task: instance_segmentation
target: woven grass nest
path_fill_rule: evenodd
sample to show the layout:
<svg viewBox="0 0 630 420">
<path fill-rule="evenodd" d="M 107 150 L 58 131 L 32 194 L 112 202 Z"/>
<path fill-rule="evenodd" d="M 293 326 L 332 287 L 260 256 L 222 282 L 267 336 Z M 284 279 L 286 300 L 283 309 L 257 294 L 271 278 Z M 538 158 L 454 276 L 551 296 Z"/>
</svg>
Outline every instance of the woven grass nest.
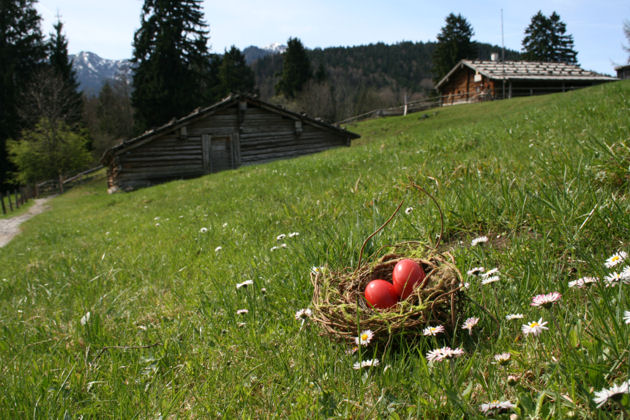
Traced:
<svg viewBox="0 0 630 420">
<path fill-rule="evenodd" d="M 402 206 L 402 201 L 392 216 L 364 242 L 359 259 L 358 268 L 333 271 L 325 268 L 311 273 L 311 281 L 313 285 L 312 319 L 322 327 L 324 333 L 336 339 L 347 341 L 353 341 L 360 331 L 371 330 L 375 340 L 384 340 L 400 332 L 412 336 L 421 334 L 425 327 L 438 324 L 454 328 L 461 304 L 461 296 L 462 275 L 455 265 L 453 257 L 447 252 L 438 252 L 439 239 L 434 247 L 418 242 L 403 242 L 388 248 L 387 253 L 375 261 L 361 264 L 363 251 L 367 242 L 390 222 Z M 397 262 L 405 258 L 413 260 L 422 266 L 426 274 L 425 280 L 413 292 L 407 299 L 388 309 L 376 309 L 369 306 L 364 297 L 364 289 L 370 281 L 378 278 L 392 282 L 392 272 Z M 418 185 L 412 185 L 428 195 L 440 209 L 434 198 Z"/>
</svg>

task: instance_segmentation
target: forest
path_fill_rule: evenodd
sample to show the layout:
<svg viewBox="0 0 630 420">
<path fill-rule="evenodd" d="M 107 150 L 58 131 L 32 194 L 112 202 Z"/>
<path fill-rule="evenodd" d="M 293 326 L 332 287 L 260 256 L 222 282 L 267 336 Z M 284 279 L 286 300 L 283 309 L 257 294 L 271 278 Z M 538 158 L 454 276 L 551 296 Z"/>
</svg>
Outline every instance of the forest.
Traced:
<svg viewBox="0 0 630 420">
<path fill-rule="evenodd" d="M 412 101 L 427 99 L 434 95 L 433 56 L 437 42 L 415 42 L 405 41 L 391 45 L 379 43 L 360 46 L 321 48 L 306 50 L 313 72 L 313 77 L 301 96 L 309 99 L 289 101 L 276 95 L 275 88 L 282 69 L 283 59 L 281 55 L 268 55 L 252 63 L 257 89 L 261 99 L 279 102 L 286 106 L 332 122 L 377 109 L 401 105 L 405 100 Z M 491 52 L 501 52 L 501 47 L 485 43 L 474 43 L 477 51 L 477 59 L 490 59 Z M 519 59 L 521 53 L 511 50 L 505 50 L 505 60 Z"/>
</svg>

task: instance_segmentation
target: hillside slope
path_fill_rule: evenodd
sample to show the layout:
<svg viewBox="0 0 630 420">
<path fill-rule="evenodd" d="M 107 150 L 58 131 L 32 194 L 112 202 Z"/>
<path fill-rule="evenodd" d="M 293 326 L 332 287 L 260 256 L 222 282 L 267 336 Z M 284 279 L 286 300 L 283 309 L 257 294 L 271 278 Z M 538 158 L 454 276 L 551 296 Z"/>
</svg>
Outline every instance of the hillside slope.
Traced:
<svg viewBox="0 0 630 420">
<path fill-rule="evenodd" d="M 104 179 L 51 200 L 52 209 L 25 223 L 23 233 L 0 251 L 0 387 L 0 411 L 10 418 L 45 417 L 323 418 L 475 418 L 491 400 L 511 401 L 508 412 L 550 418 L 614 418 L 622 415 L 613 400 L 596 407 L 595 392 L 630 379 L 627 345 L 630 332 L 622 317 L 630 308 L 630 285 L 602 280 L 610 273 L 603 262 L 617 251 L 630 251 L 629 184 L 630 82 L 621 82 L 563 94 L 443 108 L 409 116 L 368 121 L 349 128 L 363 135 L 352 147 L 160 185 L 126 194 L 107 195 Z M 362 241 L 388 218 L 402 197 L 409 214 L 402 213 L 367 246 L 367 256 L 384 245 L 410 239 L 433 240 L 440 233 L 439 213 L 429 200 L 404 190 L 410 178 L 429 189 L 441 204 L 445 219 L 442 250 L 450 252 L 469 285 L 456 329 L 444 335 L 413 340 L 397 335 L 388 347 L 370 345 L 350 355 L 351 346 L 322 337 L 316 322 L 295 320 L 296 311 L 310 306 L 312 287 L 308 276 L 315 265 L 334 270 L 355 266 Z M 464 350 L 464 356 L 444 363 L 427 363 L 427 353 L 445 345 Z M 500 280 L 488 286 L 465 272 L 477 266 L 500 269 Z M 561 300 L 549 309 L 530 306 L 534 294 L 561 292 Z M 548 324 L 539 336 L 525 336 L 520 325 L 539 320 Z M 589 275 L 603 279 L 588 289 L 569 288 L 569 282 Z M 353 364 L 377 357 L 379 366 L 354 370 Z M 480 320 L 469 333 L 460 327 L 469 316 Z M 497 365 L 494 354 L 510 352 L 510 364 Z M 470 246 L 472 238 L 487 236 L 486 244 Z M 524 314 L 522 320 L 506 321 L 506 314 Z"/>
</svg>

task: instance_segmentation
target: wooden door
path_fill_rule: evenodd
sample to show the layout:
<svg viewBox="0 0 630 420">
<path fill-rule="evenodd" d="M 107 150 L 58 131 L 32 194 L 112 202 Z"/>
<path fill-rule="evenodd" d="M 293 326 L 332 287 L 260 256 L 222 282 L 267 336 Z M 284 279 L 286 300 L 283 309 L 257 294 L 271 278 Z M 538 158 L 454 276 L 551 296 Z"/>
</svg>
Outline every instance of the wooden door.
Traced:
<svg viewBox="0 0 630 420">
<path fill-rule="evenodd" d="M 232 135 L 203 135 L 202 139 L 203 147 L 203 159 L 204 169 L 208 172 L 218 172 L 224 170 L 234 168 L 233 155 Z"/>
</svg>

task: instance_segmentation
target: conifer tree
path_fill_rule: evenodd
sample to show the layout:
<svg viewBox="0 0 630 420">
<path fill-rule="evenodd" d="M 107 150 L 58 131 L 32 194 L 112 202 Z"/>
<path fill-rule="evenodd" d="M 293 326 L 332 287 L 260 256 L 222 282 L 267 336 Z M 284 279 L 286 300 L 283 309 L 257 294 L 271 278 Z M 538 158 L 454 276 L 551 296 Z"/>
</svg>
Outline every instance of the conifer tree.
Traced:
<svg viewBox="0 0 630 420">
<path fill-rule="evenodd" d="M 222 97 L 230 93 L 252 93 L 255 86 L 255 79 L 254 74 L 250 67 L 246 64 L 244 56 L 238 48 L 232 46 L 230 50 L 225 52 L 220 65 L 218 74 L 220 83 L 220 92 Z"/>
<path fill-rule="evenodd" d="M 577 64 L 577 53 L 574 49 L 573 35 L 566 34 L 566 24 L 560 20 L 560 16 L 554 11 L 550 17 L 545 16 L 540 10 L 538 13 L 532 17 L 530 24 L 525 31 L 525 36 L 522 41 L 523 51 L 523 59 L 531 61 L 556 62 L 560 62 L 572 64 Z"/>
<path fill-rule="evenodd" d="M 198 106 L 204 105 L 211 101 L 210 56 L 208 50 L 208 32 L 201 7 L 202 0 L 144 0 L 141 17 L 141 26 L 134 35 L 134 49 L 132 61 L 135 66 L 133 84 L 132 103 L 136 111 L 136 121 L 140 129 L 147 129 L 164 123 L 172 118 L 184 115 Z"/>
<path fill-rule="evenodd" d="M 62 32 L 63 25 L 59 19 L 54 26 L 55 32 L 50 34 L 50 38 L 47 44 L 49 66 L 51 67 L 52 72 L 60 78 L 63 83 L 63 90 L 60 95 L 65 95 L 63 115 L 64 122 L 70 126 L 74 126 L 80 122 L 82 111 L 82 97 L 79 91 L 79 84 L 76 77 L 76 73 L 73 68 L 72 63 L 68 55 L 68 42 L 65 36 Z"/>
<path fill-rule="evenodd" d="M 474 34 L 472 27 L 461 14 L 456 15 L 452 13 L 446 17 L 446 24 L 437 36 L 438 43 L 435 47 L 433 55 L 433 70 L 434 80 L 438 81 L 444 77 L 461 59 L 472 59 L 476 58 L 477 50 L 477 46 L 471 39 Z"/>
<path fill-rule="evenodd" d="M 309 58 L 303 45 L 298 38 L 289 38 L 287 45 L 287 49 L 283 55 L 282 72 L 280 76 L 280 80 L 276 87 L 276 92 L 281 94 L 288 98 L 294 98 L 296 94 L 300 92 L 304 86 L 312 78 L 312 72 Z"/>
<path fill-rule="evenodd" d="M 19 118 L 20 94 L 29 83 L 32 76 L 44 63 L 46 54 L 43 38 L 40 27 L 41 19 L 34 6 L 35 0 L 1 0 L 0 5 L 0 188 L 6 184 L 9 167 L 6 151 L 6 142 L 8 138 L 17 137 L 22 129 L 26 127 L 24 122 Z"/>
</svg>

